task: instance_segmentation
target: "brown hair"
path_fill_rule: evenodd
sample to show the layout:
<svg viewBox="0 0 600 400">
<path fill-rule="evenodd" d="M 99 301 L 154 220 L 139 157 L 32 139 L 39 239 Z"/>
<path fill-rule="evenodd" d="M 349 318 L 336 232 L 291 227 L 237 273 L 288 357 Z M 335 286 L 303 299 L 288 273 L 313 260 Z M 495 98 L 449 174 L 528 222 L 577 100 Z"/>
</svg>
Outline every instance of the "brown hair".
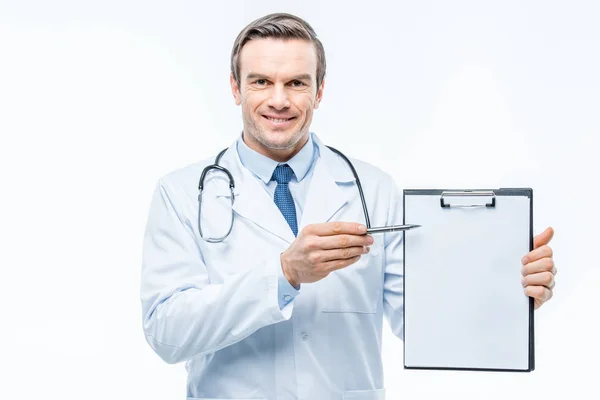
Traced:
<svg viewBox="0 0 600 400">
<path fill-rule="evenodd" d="M 317 55 L 317 89 L 325 78 L 326 67 L 325 52 L 322 44 L 312 27 L 304 20 L 296 16 L 285 13 L 273 13 L 260 18 L 252 22 L 241 31 L 237 37 L 234 43 L 231 55 L 231 72 L 238 85 L 240 85 L 240 72 L 239 55 L 244 45 L 250 40 L 261 38 L 294 39 L 301 39 L 309 41 L 314 44 Z"/>
</svg>

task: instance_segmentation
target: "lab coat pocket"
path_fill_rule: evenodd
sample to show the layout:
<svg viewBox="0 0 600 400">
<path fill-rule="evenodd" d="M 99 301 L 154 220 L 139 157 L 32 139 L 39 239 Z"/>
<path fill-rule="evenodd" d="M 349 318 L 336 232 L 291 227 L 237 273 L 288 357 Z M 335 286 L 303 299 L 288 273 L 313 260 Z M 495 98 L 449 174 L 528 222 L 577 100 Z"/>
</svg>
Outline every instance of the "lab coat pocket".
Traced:
<svg viewBox="0 0 600 400">
<path fill-rule="evenodd" d="M 343 392 L 342 400 L 385 400 L 385 389 L 378 389 L 376 390 L 363 390 L 349 391 Z"/>
<path fill-rule="evenodd" d="M 334 271 L 324 278 L 319 288 L 322 312 L 337 313 L 375 313 L 382 294 L 383 280 L 383 245 L 378 239 L 370 247 L 370 252 L 361 256 L 360 260 L 345 268 Z"/>
</svg>

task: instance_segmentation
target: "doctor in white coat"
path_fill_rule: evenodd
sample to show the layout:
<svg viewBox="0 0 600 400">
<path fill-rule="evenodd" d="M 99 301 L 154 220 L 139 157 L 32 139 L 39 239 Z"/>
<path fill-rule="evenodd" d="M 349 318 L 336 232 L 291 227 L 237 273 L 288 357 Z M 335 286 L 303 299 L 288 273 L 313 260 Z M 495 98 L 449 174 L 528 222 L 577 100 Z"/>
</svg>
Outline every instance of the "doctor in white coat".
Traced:
<svg viewBox="0 0 600 400">
<path fill-rule="evenodd" d="M 288 14 L 272 14 L 252 22 L 237 37 L 232 54 L 231 88 L 236 102 L 242 108 L 243 132 L 224 154 L 219 164 L 229 170 L 234 180 L 233 199 L 226 173 L 212 170 L 206 175 L 201 216 L 202 238 L 198 228 L 198 180 L 204 168 L 215 160 L 205 160 L 170 173 L 158 181 L 151 206 L 144 240 L 141 295 L 144 333 L 154 351 L 168 363 L 187 362 L 187 399 L 327 399 L 382 400 L 385 396 L 381 355 L 384 314 L 398 338 L 403 336 L 402 249 L 401 234 L 365 235 L 364 216 L 354 177 L 345 161 L 329 149 L 309 130 L 312 114 L 322 100 L 325 71 L 324 48 L 307 22 Z M 372 226 L 402 224 L 401 194 L 391 177 L 372 165 L 351 159 L 362 182 Z M 553 234 L 551 227 L 535 238 L 535 248 L 522 261 L 524 292 L 535 298 L 536 308 L 551 297 L 556 270 L 548 244 Z M 277 167 L 289 176 L 289 183 L 272 180 Z M 221 237 L 228 231 L 233 218 L 232 232 L 221 242 L 213 243 L 204 239 Z M 281 206 L 281 196 L 291 196 L 293 203 Z"/>
</svg>

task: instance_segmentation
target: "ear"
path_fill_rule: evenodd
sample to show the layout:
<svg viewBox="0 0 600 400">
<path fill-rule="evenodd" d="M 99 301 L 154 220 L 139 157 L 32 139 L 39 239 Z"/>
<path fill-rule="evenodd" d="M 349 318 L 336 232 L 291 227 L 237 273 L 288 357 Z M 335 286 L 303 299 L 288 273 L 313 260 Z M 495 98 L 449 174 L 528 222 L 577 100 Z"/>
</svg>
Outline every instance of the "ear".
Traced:
<svg viewBox="0 0 600 400">
<path fill-rule="evenodd" d="M 239 86 L 236 81 L 232 74 L 230 74 L 230 84 L 233 96 L 234 96 L 235 102 L 238 107 L 241 103 L 241 95 L 240 91 Z"/>
<path fill-rule="evenodd" d="M 318 89 L 316 96 L 314 107 L 314 109 L 316 109 L 318 108 L 323 96 L 323 92 L 325 81 L 324 79 L 321 83 L 320 87 Z"/>
</svg>

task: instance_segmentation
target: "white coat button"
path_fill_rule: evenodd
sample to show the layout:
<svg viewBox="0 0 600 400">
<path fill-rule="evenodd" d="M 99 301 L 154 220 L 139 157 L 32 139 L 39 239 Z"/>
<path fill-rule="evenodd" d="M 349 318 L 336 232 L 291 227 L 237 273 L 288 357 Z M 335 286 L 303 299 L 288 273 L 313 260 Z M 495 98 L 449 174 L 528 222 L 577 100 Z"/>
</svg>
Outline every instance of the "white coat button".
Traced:
<svg viewBox="0 0 600 400">
<path fill-rule="evenodd" d="M 301 334 L 302 340 L 307 340 L 308 336 L 309 335 L 305 332 L 302 332 Z"/>
<path fill-rule="evenodd" d="M 284 298 L 285 301 L 290 301 L 291 297 L 290 295 L 285 295 Z"/>
</svg>

